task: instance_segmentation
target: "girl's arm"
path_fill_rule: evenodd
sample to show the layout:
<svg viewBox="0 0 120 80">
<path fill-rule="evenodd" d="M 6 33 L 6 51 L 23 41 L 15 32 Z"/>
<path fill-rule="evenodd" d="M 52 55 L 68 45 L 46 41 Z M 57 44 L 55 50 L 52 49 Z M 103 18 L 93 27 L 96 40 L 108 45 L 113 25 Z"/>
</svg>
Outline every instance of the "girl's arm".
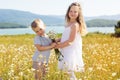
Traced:
<svg viewBox="0 0 120 80">
<path fill-rule="evenodd" d="M 59 43 L 57 46 L 56 44 L 56 48 L 61 48 L 71 45 L 75 38 L 75 36 L 78 30 L 79 26 L 78 24 L 73 24 L 75 25 L 71 26 L 71 30 L 70 34 L 69 39 L 62 43 Z"/>
<path fill-rule="evenodd" d="M 40 51 L 48 50 L 54 48 L 56 44 L 57 43 L 52 43 L 51 45 L 47 46 L 42 46 L 38 44 L 35 44 L 35 47 Z"/>
</svg>

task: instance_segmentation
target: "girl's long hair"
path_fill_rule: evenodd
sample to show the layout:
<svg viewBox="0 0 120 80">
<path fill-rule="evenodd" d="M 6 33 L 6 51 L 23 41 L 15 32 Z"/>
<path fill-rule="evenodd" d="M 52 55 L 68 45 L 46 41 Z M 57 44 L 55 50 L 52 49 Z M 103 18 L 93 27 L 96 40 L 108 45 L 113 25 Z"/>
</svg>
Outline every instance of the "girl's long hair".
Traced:
<svg viewBox="0 0 120 80">
<path fill-rule="evenodd" d="M 78 16 L 76 20 L 79 24 L 80 28 L 79 26 L 80 32 L 80 34 L 83 36 L 87 34 L 86 26 L 82 12 L 82 10 L 80 4 L 76 2 L 73 3 L 69 6 L 65 17 L 66 23 L 69 23 L 70 21 L 69 12 L 71 7 L 74 6 L 78 6 L 79 7 Z"/>
</svg>

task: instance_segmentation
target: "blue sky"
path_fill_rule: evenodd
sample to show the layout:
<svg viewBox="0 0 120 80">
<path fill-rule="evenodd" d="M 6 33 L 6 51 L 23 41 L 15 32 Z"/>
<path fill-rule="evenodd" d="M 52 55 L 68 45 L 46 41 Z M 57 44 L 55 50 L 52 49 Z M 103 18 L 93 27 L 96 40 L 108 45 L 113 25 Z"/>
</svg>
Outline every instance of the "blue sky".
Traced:
<svg viewBox="0 0 120 80">
<path fill-rule="evenodd" d="M 83 15 L 88 17 L 93 16 L 107 15 L 111 15 L 120 14 L 120 0 L 0 0 L 0 9 L 13 9 L 18 10 L 27 11 L 38 14 L 47 15 L 63 15 L 65 14 L 68 7 L 72 2 L 80 2 L 81 5 L 83 10 Z"/>
</svg>

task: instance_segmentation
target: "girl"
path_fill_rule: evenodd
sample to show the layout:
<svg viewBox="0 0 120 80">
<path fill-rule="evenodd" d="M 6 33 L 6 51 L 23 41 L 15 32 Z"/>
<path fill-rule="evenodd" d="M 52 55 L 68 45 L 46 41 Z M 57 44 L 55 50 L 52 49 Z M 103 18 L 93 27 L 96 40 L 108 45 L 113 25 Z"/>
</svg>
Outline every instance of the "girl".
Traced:
<svg viewBox="0 0 120 80">
<path fill-rule="evenodd" d="M 59 69 L 63 70 L 67 70 L 68 74 L 70 74 L 71 77 L 69 78 L 72 80 L 76 80 L 76 76 L 74 75 L 74 71 L 82 71 L 84 70 L 83 66 L 84 68 L 84 65 L 82 57 L 82 41 L 81 36 L 86 34 L 86 27 L 82 13 L 82 11 L 80 5 L 81 4 L 74 2 L 76 3 L 72 3 L 69 7 L 67 11 L 65 19 L 66 19 L 66 26 L 64 31 L 62 35 L 61 41 L 57 46 L 56 44 L 56 48 L 61 48 L 61 51 L 64 57 L 63 61 L 59 61 L 58 64 Z"/>
</svg>

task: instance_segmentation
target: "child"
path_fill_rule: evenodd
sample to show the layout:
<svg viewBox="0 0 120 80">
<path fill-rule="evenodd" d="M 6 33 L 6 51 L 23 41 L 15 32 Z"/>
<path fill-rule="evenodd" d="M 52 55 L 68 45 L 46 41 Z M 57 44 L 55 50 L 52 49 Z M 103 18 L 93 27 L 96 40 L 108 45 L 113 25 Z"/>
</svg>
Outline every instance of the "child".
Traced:
<svg viewBox="0 0 120 80">
<path fill-rule="evenodd" d="M 56 44 L 56 48 L 61 48 L 61 51 L 63 55 L 64 56 L 63 61 L 59 61 L 58 64 L 59 69 L 63 70 L 67 70 L 67 71 L 70 76 L 70 80 L 76 80 L 76 75 L 75 77 L 74 71 L 83 71 L 84 69 L 84 65 L 82 57 L 82 40 L 81 36 L 86 34 L 86 27 L 82 13 L 82 11 L 80 5 L 81 4 L 74 2 L 76 3 L 72 3 L 69 7 L 66 14 L 66 26 L 64 31 L 62 35 L 61 41 L 57 46 Z"/>
<path fill-rule="evenodd" d="M 55 47 L 55 43 L 52 43 L 50 39 L 46 36 L 45 31 L 45 25 L 42 20 L 38 19 L 35 19 L 31 24 L 32 31 L 33 30 L 36 34 L 36 35 L 34 39 L 34 44 L 36 48 L 36 50 L 34 54 L 32 60 L 33 58 L 33 67 L 35 70 L 35 79 L 37 80 L 41 80 L 42 76 L 45 76 L 46 71 L 45 68 L 46 70 L 45 66 L 48 62 L 48 61 L 50 54 L 50 50 Z"/>
</svg>

